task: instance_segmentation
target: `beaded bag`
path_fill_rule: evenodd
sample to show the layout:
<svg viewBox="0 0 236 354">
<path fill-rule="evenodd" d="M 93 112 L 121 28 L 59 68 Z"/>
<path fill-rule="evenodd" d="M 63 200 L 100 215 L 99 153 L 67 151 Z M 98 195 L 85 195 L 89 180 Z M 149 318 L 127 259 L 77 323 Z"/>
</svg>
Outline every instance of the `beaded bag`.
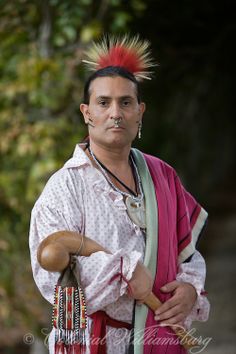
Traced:
<svg viewBox="0 0 236 354">
<path fill-rule="evenodd" d="M 54 301 L 52 320 L 53 327 L 55 328 L 55 354 L 82 354 L 86 352 L 85 330 L 87 326 L 87 320 L 85 298 L 81 287 L 74 273 L 75 263 L 75 258 L 72 257 L 69 265 L 62 273 L 55 288 Z"/>
</svg>

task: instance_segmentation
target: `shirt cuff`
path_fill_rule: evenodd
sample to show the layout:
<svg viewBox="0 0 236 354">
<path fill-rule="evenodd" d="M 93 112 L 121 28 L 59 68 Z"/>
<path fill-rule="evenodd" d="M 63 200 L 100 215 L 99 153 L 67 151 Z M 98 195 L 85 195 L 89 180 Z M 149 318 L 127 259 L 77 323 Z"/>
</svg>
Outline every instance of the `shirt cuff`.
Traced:
<svg viewBox="0 0 236 354">
<path fill-rule="evenodd" d="M 207 321 L 209 316 L 210 306 L 209 302 L 205 295 L 198 295 L 197 299 L 190 313 L 186 318 L 184 322 L 184 326 L 187 328 L 190 328 L 193 321 L 199 321 L 203 322 Z"/>
<path fill-rule="evenodd" d="M 127 281 L 130 281 L 132 277 L 134 271 L 137 265 L 138 261 L 140 261 L 142 257 L 141 253 L 136 251 L 134 251 L 129 254 L 130 255 L 126 254 L 123 257 L 123 275 Z M 121 285 L 120 291 L 121 297 L 125 292 L 126 294 L 128 284 L 127 283 L 123 278 Z"/>
<path fill-rule="evenodd" d="M 190 283 L 195 289 L 197 294 L 197 298 L 193 307 L 191 311 L 184 321 L 184 327 L 188 329 L 189 328 L 190 328 L 193 321 L 199 321 L 203 322 L 207 321 L 209 316 L 210 306 L 209 302 L 206 296 L 207 295 L 206 291 L 202 289 L 202 282 L 197 278 L 185 273 L 179 273 L 181 274 L 177 274 L 176 280 L 182 282 Z"/>
</svg>

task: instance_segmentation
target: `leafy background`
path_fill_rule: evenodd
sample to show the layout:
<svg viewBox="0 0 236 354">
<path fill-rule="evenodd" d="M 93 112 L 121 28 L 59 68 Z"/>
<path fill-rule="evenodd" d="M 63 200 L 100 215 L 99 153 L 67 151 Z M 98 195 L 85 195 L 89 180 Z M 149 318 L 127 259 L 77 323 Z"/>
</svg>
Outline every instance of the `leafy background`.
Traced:
<svg viewBox="0 0 236 354">
<path fill-rule="evenodd" d="M 48 306 L 39 294 L 32 280 L 28 246 L 28 230 L 31 209 L 49 176 L 71 156 L 75 145 L 86 133 L 79 110 L 86 73 L 81 62 L 83 51 L 90 42 L 105 33 L 138 33 L 151 41 L 153 54 L 160 66 L 155 69 L 155 79 L 143 85 L 143 98 L 146 102 L 148 109 L 144 119 L 143 138 L 134 144 L 142 150 L 156 155 L 173 165 L 181 176 L 186 186 L 210 212 L 212 219 L 208 234 L 223 232 L 215 239 L 209 237 L 202 245 L 202 253 L 210 258 L 216 240 L 220 246 L 226 242 L 219 237 L 227 236 L 225 225 L 230 225 L 230 236 L 235 230 L 235 171 L 235 80 L 235 22 L 233 12 L 233 1 L 200 1 L 109 0 L 40 0 L 0 1 L 0 200 L 0 353 L 42 353 L 31 346 L 23 345 L 28 339 L 22 339 L 29 331 L 37 338 L 43 337 L 41 329 L 48 326 Z M 230 250 L 235 252 L 235 240 L 230 238 Z M 223 248 L 219 246 L 217 256 Z"/>
</svg>

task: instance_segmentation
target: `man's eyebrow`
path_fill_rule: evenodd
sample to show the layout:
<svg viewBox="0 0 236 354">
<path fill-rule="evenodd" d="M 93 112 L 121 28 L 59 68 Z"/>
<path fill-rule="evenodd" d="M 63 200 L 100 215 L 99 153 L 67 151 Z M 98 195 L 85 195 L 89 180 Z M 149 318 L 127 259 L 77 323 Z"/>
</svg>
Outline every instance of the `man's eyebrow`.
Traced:
<svg viewBox="0 0 236 354">
<path fill-rule="evenodd" d="M 103 96 L 99 96 L 95 99 L 99 100 L 97 99 L 111 99 L 111 97 L 110 96 L 106 96 L 102 95 Z"/>
<path fill-rule="evenodd" d="M 134 99 L 134 97 L 129 95 L 125 95 L 123 96 L 119 96 L 118 99 Z M 103 95 L 99 96 L 96 98 L 97 100 L 100 99 L 112 99 L 112 97 Z"/>
<path fill-rule="evenodd" d="M 125 95 L 118 98 L 122 99 L 134 99 L 134 97 L 129 95 Z"/>
</svg>

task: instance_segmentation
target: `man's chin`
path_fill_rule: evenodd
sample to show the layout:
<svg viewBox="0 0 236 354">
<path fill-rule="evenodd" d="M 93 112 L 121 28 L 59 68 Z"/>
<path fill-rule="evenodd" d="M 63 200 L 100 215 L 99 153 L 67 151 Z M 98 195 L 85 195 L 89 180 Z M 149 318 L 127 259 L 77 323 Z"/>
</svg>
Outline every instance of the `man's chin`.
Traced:
<svg viewBox="0 0 236 354">
<path fill-rule="evenodd" d="M 119 148 L 121 149 L 126 148 L 131 146 L 132 142 L 130 139 L 126 139 L 123 137 L 117 137 L 119 136 L 112 138 L 114 139 L 109 139 L 109 141 L 107 141 L 107 145 L 111 147 L 112 148 Z"/>
<path fill-rule="evenodd" d="M 130 148 L 132 143 L 135 138 L 135 136 L 132 140 L 132 137 L 128 136 L 127 135 L 127 134 L 118 133 L 114 133 L 110 132 L 109 134 L 106 132 L 104 132 L 104 135 L 100 137 L 94 137 L 90 136 L 91 141 L 94 141 L 94 143 L 100 145 L 98 146 L 103 146 L 108 149 L 119 149 Z"/>
</svg>

